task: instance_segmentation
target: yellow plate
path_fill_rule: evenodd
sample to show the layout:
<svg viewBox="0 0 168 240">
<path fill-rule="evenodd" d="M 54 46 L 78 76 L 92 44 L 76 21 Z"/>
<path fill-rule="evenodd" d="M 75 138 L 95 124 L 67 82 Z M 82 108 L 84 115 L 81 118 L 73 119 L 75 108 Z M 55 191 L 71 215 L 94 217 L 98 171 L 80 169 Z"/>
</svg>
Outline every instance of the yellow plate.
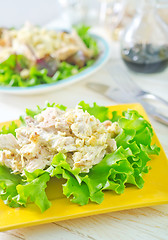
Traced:
<svg viewBox="0 0 168 240">
<path fill-rule="evenodd" d="M 52 179 L 49 184 L 47 190 L 47 194 L 52 204 L 51 208 L 46 211 L 47 212 L 41 213 L 40 210 L 34 204 L 30 204 L 25 208 L 18 208 L 14 209 L 7 206 L 0 200 L 0 230 L 2 231 L 22 227 L 24 227 L 56 221 L 64 220 L 98 214 L 115 211 L 134 208 L 147 206 L 151 205 L 162 204 L 168 203 L 168 161 L 161 145 L 155 133 L 152 142 L 156 143 L 161 149 L 160 155 L 153 157 L 149 163 L 152 168 L 149 173 L 144 176 L 145 181 L 144 188 L 141 190 L 133 186 L 126 188 L 124 194 L 118 195 L 111 191 L 106 191 L 104 201 L 99 205 L 94 203 L 90 203 L 84 206 L 79 206 L 76 204 L 72 203 L 62 194 L 62 190 L 60 180 Z M 109 110 L 116 110 L 120 113 L 124 110 L 130 109 L 134 109 L 136 110 L 147 119 L 148 119 L 146 114 L 143 108 L 140 104 L 128 104 L 124 105 L 111 106 Z M 1 128 L 4 123 L 0 125 Z"/>
</svg>

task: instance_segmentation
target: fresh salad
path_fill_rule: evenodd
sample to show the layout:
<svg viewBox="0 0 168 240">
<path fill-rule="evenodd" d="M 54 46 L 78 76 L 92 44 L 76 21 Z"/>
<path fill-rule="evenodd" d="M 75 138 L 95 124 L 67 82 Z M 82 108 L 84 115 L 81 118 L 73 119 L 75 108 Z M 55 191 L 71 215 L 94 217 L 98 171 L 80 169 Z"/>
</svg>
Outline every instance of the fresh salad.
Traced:
<svg viewBox="0 0 168 240">
<path fill-rule="evenodd" d="M 73 110 L 61 105 L 47 103 L 44 108 L 37 106 L 36 110 L 26 109 L 26 115 L 21 117 L 21 125 L 17 126 L 13 121 L 8 127 L 4 126 L 0 133 L 0 197 L 8 206 L 16 208 L 21 206 L 25 207 L 30 202 L 35 203 L 43 213 L 52 205 L 46 194 L 47 183 L 53 178 L 62 178 L 66 181 L 62 186 L 63 194 L 73 202 L 80 205 L 84 205 L 89 203 L 89 201 L 101 204 L 104 198 L 104 191 L 113 191 L 117 194 L 124 193 L 125 188 L 134 185 L 138 188 L 143 188 L 144 182 L 143 176 L 151 169 L 147 163 L 151 160 L 150 155 L 159 155 L 160 149 L 155 144 L 151 145 L 153 135 L 153 131 L 150 123 L 141 116 L 137 111 L 129 109 L 123 112 L 121 117 L 116 111 L 110 112 L 108 107 L 98 106 L 95 102 L 92 107 L 82 101 Z"/>
<path fill-rule="evenodd" d="M 74 27 L 71 32 L 50 30 L 49 30 L 26 23 L 21 29 L 12 29 L 0 28 L 0 86 L 21 87 L 26 87 L 35 86 L 41 84 L 50 84 L 69 77 L 82 71 L 94 63 L 99 54 L 99 49 L 96 41 L 89 33 L 89 27 L 84 25 Z"/>
</svg>

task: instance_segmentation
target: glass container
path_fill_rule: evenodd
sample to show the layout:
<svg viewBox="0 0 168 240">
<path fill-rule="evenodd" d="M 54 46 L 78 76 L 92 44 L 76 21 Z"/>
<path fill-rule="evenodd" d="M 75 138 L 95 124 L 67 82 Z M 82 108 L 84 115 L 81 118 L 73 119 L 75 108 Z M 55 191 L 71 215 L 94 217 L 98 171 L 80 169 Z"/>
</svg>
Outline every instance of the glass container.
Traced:
<svg viewBox="0 0 168 240">
<path fill-rule="evenodd" d="M 100 22 L 102 26 L 110 32 L 113 32 L 114 30 L 118 25 L 121 21 L 123 17 L 125 8 L 126 0 L 99 0 L 100 2 Z"/>
<path fill-rule="evenodd" d="M 121 40 L 121 52 L 122 58 L 126 65 L 132 70 L 136 72 L 145 73 L 154 73 L 163 71 L 167 67 L 168 63 L 168 27 L 164 21 L 160 18 L 157 12 L 157 5 L 155 0 L 141 0 L 139 5 L 135 16 L 130 24 L 123 33 Z"/>
</svg>

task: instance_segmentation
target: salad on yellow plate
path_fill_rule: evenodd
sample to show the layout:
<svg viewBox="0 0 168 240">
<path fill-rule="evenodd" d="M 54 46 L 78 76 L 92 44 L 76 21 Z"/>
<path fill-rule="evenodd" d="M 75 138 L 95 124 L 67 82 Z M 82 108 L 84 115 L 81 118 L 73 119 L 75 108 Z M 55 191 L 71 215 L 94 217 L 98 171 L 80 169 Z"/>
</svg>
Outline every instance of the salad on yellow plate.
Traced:
<svg viewBox="0 0 168 240">
<path fill-rule="evenodd" d="M 73 109 L 69 109 L 62 105 L 52 104 L 48 103 L 43 109 L 38 106 L 36 110 L 26 109 L 26 116 L 20 118 L 21 122 L 20 127 L 13 122 L 7 127 L 2 127 L 0 138 L 0 198 L 9 206 L 14 208 L 21 207 L 26 207 L 31 202 L 35 203 L 40 209 L 42 213 L 51 207 L 51 202 L 48 198 L 46 193 L 47 183 L 53 179 L 63 179 L 62 190 L 64 195 L 76 204 L 85 205 L 92 201 L 100 205 L 104 199 L 104 195 L 106 191 L 113 192 L 117 194 L 123 194 L 126 188 L 132 188 L 133 185 L 142 190 L 144 183 L 144 176 L 150 172 L 150 161 L 152 155 L 159 155 L 160 149 L 156 144 L 152 144 L 153 130 L 150 124 L 138 111 L 130 109 L 123 111 L 121 115 L 114 111 L 111 112 L 109 108 L 102 106 L 98 106 L 95 102 L 92 107 L 82 101 Z M 57 183 L 52 191 L 57 192 Z"/>
</svg>

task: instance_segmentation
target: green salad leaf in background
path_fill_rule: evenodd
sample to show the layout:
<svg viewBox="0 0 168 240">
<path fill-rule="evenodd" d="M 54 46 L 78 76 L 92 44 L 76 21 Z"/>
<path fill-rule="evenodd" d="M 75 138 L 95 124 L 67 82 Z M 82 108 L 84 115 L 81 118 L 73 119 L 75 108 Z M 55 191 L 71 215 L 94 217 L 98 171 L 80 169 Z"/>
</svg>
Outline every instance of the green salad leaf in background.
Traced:
<svg viewBox="0 0 168 240">
<path fill-rule="evenodd" d="M 151 160 L 150 155 L 159 155 L 160 149 L 155 145 L 151 145 L 153 135 L 153 131 L 150 123 L 143 118 L 136 110 L 128 110 L 123 112 L 121 117 L 116 111 L 110 113 L 108 108 L 102 106 L 98 106 L 95 102 L 91 107 L 83 101 L 79 103 L 83 111 L 87 111 L 92 115 L 93 115 L 101 121 L 109 120 L 113 122 L 117 122 L 122 129 L 115 139 L 117 144 L 117 149 L 112 153 L 106 155 L 101 162 L 93 166 L 88 173 L 80 173 L 80 169 L 72 170 L 70 166 L 66 161 L 66 156 L 59 152 L 53 159 L 51 165 L 47 169 L 43 170 L 38 169 L 31 173 L 25 171 L 25 176 L 11 173 L 11 170 L 3 166 L 0 166 L 0 197 L 5 203 L 11 207 L 26 206 L 28 201 L 34 202 L 41 210 L 43 212 L 49 208 L 51 204 L 47 197 L 45 190 L 47 186 L 47 182 L 53 177 L 65 179 L 66 182 L 62 185 L 63 190 L 63 194 L 73 202 L 82 205 L 88 204 L 90 200 L 99 204 L 104 200 L 104 191 L 109 190 L 113 191 L 117 194 L 122 194 L 124 191 L 128 183 L 134 185 L 138 188 L 143 188 L 144 184 L 143 175 L 149 172 L 150 167 L 146 164 Z M 26 114 L 32 117 L 44 110 L 47 107 L 57 107 L 65 111 L 66 107 L 62 105 L 52 104 L 47 103 L 45 107 L 40 109 L 39 105 L 36 110 L 26 109 Z M 10 128 L 6 131 L 1 131 L 1 134 L 10 132 Z M 12 127 L 11 129 L 11 133 L 14 134 Z M 21 120 L 25 120 L 23 116 Z"/>
<path fill-rule="evenodd" d="M 37 59 L 37 63 L 33 66 L 29 66 L 29 61 L 25 56 L 21 55 L 15 55 L 17 54 L 10 55 L 8 59 L 0 64 L 0 86 L 17 87 L 30 87 L 42 84 L 51 84 L 79 73 L 87 68 L 93 64 L 95 60 L 99 53 L 99 50 L 97 42 L 91 36 L 88 32 L 90 28 L 84 25 L 80 25 L 75 27 L 74 27 L 81 38 L 89 49 L 93 51 L 94 55 L 92 59 L 86 60 L 86 63 L 81 65 L 81 67 L 76 64 L 71 64 L 65 61 L 60 62 L 56 62 L 52 57 L 48 57 L 41 59 Z M 54 64 L 55 69 L 55 73 L 50 76 L 50 67 Z M 42 65 L 39 69 L 38 65 L 40 61 Z"/>
<path fill-rule="evenodd" d="M 74 27 L 78 34 L 85 44 L 89 49 L 93 50 L 94 54 L 94 56 L 97 56 L 99 52 L 99 49 L 97 43 L 91 36 L 88 32 L 89 32 L 90 27 L 89 26 L 81 25 L 82 24 L 75 26 Z"/>
</svg>

